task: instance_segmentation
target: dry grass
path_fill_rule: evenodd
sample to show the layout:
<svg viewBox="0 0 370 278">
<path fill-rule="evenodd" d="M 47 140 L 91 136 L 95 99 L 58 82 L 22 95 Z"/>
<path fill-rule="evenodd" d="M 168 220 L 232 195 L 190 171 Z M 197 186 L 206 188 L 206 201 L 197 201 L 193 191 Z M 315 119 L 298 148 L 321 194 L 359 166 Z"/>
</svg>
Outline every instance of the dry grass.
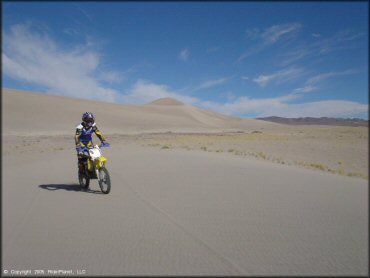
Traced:
<svg viewBox="0 0 370 278">
<path fill-rule="evenodd" d="M 149 146 L 158 146 L 169 145 L 172 149 L 180 148 L 197 151 L 198 150 L 223 154 L 229 154 L 243 157 L 269 161 L 276 163 L 290 165 L 294 165 L 311 169 L 323 171 L 335 174 L 368 179 L 368 132 L 367 128 L 341 127 L 315 127 L 299 126 L 297 127 L 279 131 L 279 133 L 266 131 L 262 132 L 251 131 L 250 133 L 229 133 L 207 134 L 160 134 L 140 135 L 134 136 L 135 140 L 146 141 Z"/>
</svg>

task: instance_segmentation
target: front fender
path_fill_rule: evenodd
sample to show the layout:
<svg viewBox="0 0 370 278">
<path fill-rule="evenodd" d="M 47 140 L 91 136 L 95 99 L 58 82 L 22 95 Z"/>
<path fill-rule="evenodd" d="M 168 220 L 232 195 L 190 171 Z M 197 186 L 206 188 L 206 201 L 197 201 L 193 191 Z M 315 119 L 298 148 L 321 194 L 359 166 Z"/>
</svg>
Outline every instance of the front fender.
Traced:
<svg viewBox="0 0 370 278">
<path fill-rule="evenodd" d="M 95 165 L 96 169 L 99 169 L 107 163 L 107 158 L 103 157 L 105 156 L 101 156 L 95 160 Z"/>
</svg>

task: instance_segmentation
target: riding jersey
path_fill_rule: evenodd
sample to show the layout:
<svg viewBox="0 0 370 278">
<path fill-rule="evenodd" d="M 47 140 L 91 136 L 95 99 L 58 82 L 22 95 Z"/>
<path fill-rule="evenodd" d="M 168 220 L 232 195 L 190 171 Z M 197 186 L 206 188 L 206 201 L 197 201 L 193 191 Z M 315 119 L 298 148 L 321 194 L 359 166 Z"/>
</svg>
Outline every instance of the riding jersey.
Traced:
<svg viewBox="0 0 370 278">
<path fill-rule="evenodd" d="M 95 132 L 97 136 L 98 136 L 100 140 L 105 141 L 105 140 L 101 133 L 98 129 L 95 123 L 90 127 L 86 127 L 84 123 L 80 123 L 76 128 L 76 136 L 79 136 L 79 141 L 84 144 L 86 144 L 92 141 L 92 134 Z"/>
</svg>

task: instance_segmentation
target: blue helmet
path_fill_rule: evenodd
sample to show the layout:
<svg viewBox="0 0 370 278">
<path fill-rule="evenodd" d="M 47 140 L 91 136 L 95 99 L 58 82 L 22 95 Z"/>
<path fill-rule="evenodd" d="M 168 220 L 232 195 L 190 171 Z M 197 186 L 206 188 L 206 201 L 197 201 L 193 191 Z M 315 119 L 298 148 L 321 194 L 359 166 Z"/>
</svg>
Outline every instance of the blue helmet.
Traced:
<svg viewBox="0 0 370 278">
<path fill-rule="evenodd" d="M 82 116 L 82 120 L 87 126 L 91 127 L 93 124 L 95 120 L 93 114 L 90 112 L 85 112 Z"/>
</svg>

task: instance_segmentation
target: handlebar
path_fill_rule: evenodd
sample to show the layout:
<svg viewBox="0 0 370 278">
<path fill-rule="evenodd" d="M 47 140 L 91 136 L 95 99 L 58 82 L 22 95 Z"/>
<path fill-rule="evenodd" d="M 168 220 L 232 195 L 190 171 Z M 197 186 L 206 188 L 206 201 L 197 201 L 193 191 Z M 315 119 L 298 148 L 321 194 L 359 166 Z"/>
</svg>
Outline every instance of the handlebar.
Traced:
<svg viewBox="0 0 370 278">
<path fill-rule="evenodd" d="M 100 148 L 105 147 L 110 147 L 110 143 L 103 143 L 99 145 Z"/>
<path fill-rule="evenodd" d="M 79 147 L 77 150 L 80 152 L 86 151 L 90 149 L 91 148 L 93 148 L 93 146 L 91 147 L 83 146 L 85 147 Z M 110 147 L 110 143 L 103 143 L 99 145 L 99 148 Z"/>
</svg>

